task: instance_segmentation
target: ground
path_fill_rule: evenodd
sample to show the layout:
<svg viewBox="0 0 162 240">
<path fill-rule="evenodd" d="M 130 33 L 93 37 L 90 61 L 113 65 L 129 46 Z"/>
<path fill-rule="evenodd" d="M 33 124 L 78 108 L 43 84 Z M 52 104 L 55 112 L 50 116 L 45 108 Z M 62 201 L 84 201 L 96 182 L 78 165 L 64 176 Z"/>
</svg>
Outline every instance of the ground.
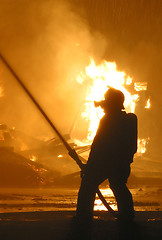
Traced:
<svg viewBox="0 0 162 240">
<path fill-rule="evenodd" d="M 0 236 L 2 240 L 9 240 L 13 239 L 20 240 L 44 240 L 42 239 L 51 240 L 63 240 L 78 239 L 80 238 L 74 236 L 74 231 L 72 231 L 72 219 L 75 213 L 74 211 L 57 211 L 53 212 L 41 212 L 19 213 L 0 213 Z M 98 240 L 107 240 L 136 239 L 158 240 L 162 239 L 162 212 L 158 211 L 154 212 L 148 212 L 136 212 L 136 216 L 133 223 L 122 224 L 115 220 L 108 214 L 105 212 L 95 212 L 91 235 L 91 239 Z M 85 233 L 81 232 L 80 237 L 86 239 Z"/>
</svg>

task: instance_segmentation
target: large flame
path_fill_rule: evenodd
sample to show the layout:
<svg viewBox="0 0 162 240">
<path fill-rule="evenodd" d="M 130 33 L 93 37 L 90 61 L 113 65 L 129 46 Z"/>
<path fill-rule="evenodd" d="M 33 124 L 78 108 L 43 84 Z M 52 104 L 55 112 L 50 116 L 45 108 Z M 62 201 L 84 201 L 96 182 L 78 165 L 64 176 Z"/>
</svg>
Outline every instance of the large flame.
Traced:
<svg viewBox="0 0 162 240">
<path fill-rule="evenodd" d="M 85 67 L 85 71 L 80 73 L 77 77 L 77 81 L 81 84 L 86 84 L 87 89 L 87 93 L 85 101 L 85 109 L 82 113 L 82 118 L 88 122 L 89 122 L 89 127 L 86 139 L 79 144 L 91 144 L 94 137 L 96 133 L 98 126 L 100 120 L 104 114 L 103 110 L 99 107 L 95 109 L 94 101 L 99 101 L 103 99 L 105 93 L 109 87 L 112 87 L 119 90 L 123 92 L 125 96 L 125 100 L 124 105 L 127 112 L 135 113 L 136 102 L 139 101 L 139 91 L 147 91 L 147 83 L 139 82 L 133 83 L 133 79 L 124 72 L 122 71 L 118 71 L 117 66 L 115 62 L 111 62 L 103 61 L 101 64 L 97 65 L 93 59 L 90 59 L 90 64 Z M 146 144 L 145 144 L 147 140 L 143 139 L 139 139 L 138 142 L 139 148 L 138 153 L 145 153 L 146 149 Z M 150 102 L 147 102 L 147 108 L 150 107 Z"/>
<path fill-rule="evenodd" d="M 85 110 L 82 114 L 82 117 L 89 121 L 89 126 L 87 139 L 91 142 L 94 137 L 100 120 L 104 114 L 103 110 L 100 107 L 96 109 L 94 105 L 94 101 L 99 101 L 103 99 L 105 93 L 109 87 L 112 87 L 116 89 L 120 90 L 124 93 L 125 97 L 125 106 L 126 110 L 133 112 L 135 111 L 135 106 L 136 102 L 138 99 L 138 94 L 133 94 L 133 95 L 127 90 L 126 86 L 131 85 L 132 83 L 132 79 L 131 77 L 126 75 L 125 72 L 119 71 L 118 72 L 116 64 L 115 62 L 111 62 L 103 61 L 100 65 L 96 65 L 93 59 L 91 59 L 89 66 L 85 67 L 85 71 L 83 74 L 83 72 L 77 77 L 77 81 L 82 84 L 86 82 L 87 82 L 88 86 L 88 87 L 85 106 L 86 106 Z"/>
</svg>

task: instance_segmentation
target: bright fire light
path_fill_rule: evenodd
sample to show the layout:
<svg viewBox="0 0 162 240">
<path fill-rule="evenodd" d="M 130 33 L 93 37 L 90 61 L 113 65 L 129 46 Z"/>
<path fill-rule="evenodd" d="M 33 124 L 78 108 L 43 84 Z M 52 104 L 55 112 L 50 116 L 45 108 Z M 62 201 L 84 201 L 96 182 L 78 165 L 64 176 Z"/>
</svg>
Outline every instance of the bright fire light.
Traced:
<svg viewBox="0 0 162 240">
<path fill-rule="evenodd" d="M 37 157 L 33 155 L 31 157 L 30 155 L 30 160 L 34 162 L 37 160 Z"/>
<path fill-rule="evenodd" d="M 137 152 L 138 154 L 142 154 L 146 152 L 146 147 L 148 143 L 149 138 L 145 139 L 138 139 L 138 148 Z"/>
<path fill-rule="evenodd" d="M 146 91 L 147 89 L 147 82 L 136 82 L 134 85 L 134 89 L 137 91 Z"/>
<path fill-rule="evenodd" d="M 81 114 L 82 119 L 88 123 L 88 130 L 87 135 L 84 139 L 80 140 L 76 140 L 76 144 L 81 145 L 91 144 L 96 133 L 99 123 L 100 119 L 103 117 L 104 113 L 101 107 L 94 107 L 94 101 L 99 101 L 104 99 L 104 95 L 107 90 L 111 87 L 119 90 L 123 92 L 125 96 L 125 100 L 124 105 L 127 112 L 133 112 L 134 114 L 137 102 L 140 101 L 140 91 L 147 91 L 147 82 L 133 82 L 133 79 L 124 72 L 117 70 L 117 66 L 115 62 L 108 62 L 104 60 L 101 64 L 97 65 L 93 59 L 90 59 L 90 65 L 86 66 L 84 71 L 79 74 L 76 79 L 78 83 L 82 84 L 86 84 L 87 91 L 85 99 L 84 109 Z M 145 138 L 143 139 L 138 139 L 138 154 L 142 154 L 146 152 L 146 148 L 149 138 Z M 151 105 L 150 98 L 147 101 L 145 108 L 150 108 Z"/>
<path fill-rule="evenodd" d="M 151 107 L 151 103 L 150 98 L 149 98 L 146 103 L 146 104 L 145 108 L 148 109 Z"/>
<path fill-rule="evenodd" d="M 128 77 L 125 72 L 119 71 L 118 72 L 116 64 L 115 62 L 111 62 L 103 61 L 100 65 L 96 65 L 93 59 L 91 59 L 91 61 L 89 65 L 85 67 L 85 73 L 81 72 L 77 78 L 77 80 L 80 84 L 84 84 L 84 83 L 88 84 L 85 108 L 84 112 L 82 112 L 82 116 L 85 120 L 89 122 L 89 126 L 87 139 L 89 140 L 89 143 L 91 143 L 96 133 L 100 119 L 102 118 L 104 114 L 103 110 L 99 107 L 96 109 L 94 105 L 94 101 L 99 101 L 103 99 L 104 97 L 105 92 L 107 91 L 109 87 L 112 87 L 119 90 L 123 92 L 125 96 L 125 100 L 124 104 L 127 111 L 132 112 L 136 111 L 135 110 L 135 105 L 139 98 L 138 94 L 131 95 L 131 93 L 125 88 L 129 85 L 132 84 L 132 79 L 129 75 Z"/>
<path fill-rule="evenodd" d="M 107 200 L 112 209 L 116 211 L 117 210 L 117 206 L 116 202 L 114 198 L 114 196 L 110 188 L 106 188 L 108 189 L 100 189 L 103 195 Z M 106 207 L 105 207 L 100 199 L 96 198 L 95 201 L 94 206 L 94 210 L 97 211 L 107 211 Z"/>
</svg>

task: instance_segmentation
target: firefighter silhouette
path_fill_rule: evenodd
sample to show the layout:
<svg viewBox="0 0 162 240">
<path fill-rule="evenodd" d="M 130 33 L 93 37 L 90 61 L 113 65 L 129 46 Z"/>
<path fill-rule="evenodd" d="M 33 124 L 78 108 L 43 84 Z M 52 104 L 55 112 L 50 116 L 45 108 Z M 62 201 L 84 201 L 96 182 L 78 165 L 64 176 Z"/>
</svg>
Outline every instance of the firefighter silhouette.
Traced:
<svg viewBox="0 0 162 240">
<path fill-rule="evenodd" d="M 135 114 L 131 113 L 126 113 L 124 110 L 124 94 L 120 91 L 110 87 L 105 94 L 105 100 L 99 102 L 95 102 L 95 107 L 101 106 L 104 110 L 105 114 L 100 121 L 99 126 L 91 147 L 90 155 L 82 173 L 82 180 L 78 195 L 76 218 L 85 221 L 91 221 L 93 217 L 93 210 L 96 190 L 101 183 L 107 179 L 108 179 L 110 187 L 113 192 L 117 202 L 118 211 L 120 220 L 131 220 L 134 216 L 134 209 L 132 196 L 126 184 L 130 173 L 130 165 L 133 161 L 133 157 L 137 149 L 137 118 Z"/>
</svg>

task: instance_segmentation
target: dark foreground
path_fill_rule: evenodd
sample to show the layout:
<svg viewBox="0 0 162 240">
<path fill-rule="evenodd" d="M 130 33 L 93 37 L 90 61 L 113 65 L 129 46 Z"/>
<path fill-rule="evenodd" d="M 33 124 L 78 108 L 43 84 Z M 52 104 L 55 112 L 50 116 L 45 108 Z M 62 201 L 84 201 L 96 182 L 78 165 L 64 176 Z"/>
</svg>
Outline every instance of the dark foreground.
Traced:
<svg viewBox="0 0 162 240">
<path fill-rule="evenodd" d="M 58 240 L 81 239 L 87 239 L 83 232 L 81 233 L 80 238 L 74 234 L 74 230 L 72 227 L 72 217 L 76 214 L 72 211 L 57 211 L 53 212 L 46 212 L 12 213 L 0 213 L 0 239 L 5 240 L 38 240 Z M 162 239 L 162 212 L 155 211 L 157 212 L 136 212 L 136 216 L 133 223 L 122 224 L 112 218 L 108 213 L 104 212 L 95 212 L 95 214 L 91 234 L 90 232 L 91 238 L 89 239 L 100 240 L 111 240 L 126 239 L 149 240 Z"/>
</svg>

